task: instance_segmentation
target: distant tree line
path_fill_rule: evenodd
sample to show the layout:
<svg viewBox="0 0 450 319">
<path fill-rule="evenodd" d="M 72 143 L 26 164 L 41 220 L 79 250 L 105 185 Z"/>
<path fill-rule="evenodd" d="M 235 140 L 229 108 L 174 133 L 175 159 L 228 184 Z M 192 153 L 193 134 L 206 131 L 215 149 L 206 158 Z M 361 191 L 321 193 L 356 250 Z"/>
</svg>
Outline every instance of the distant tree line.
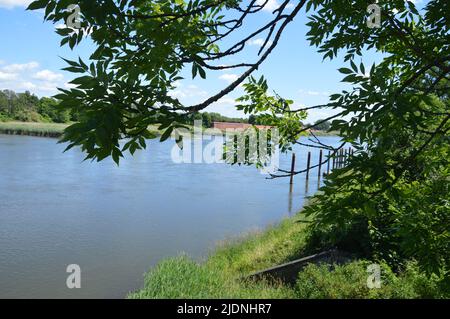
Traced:
<svg viewBox="0 0 450 319">
<path fill-rule="evenodd" d="M 28 91 L 21 93 L 17 93 L 11 90 L 0 90 L 0 121 L 46 122 L 65 123 L 78 121 L 78 115 L 60 107 L 58 100 L 50 97 L 44 97 L 40 98 Z M 250 115 L 249 118 L 228 117 L 216 112 L 203 112 L 192 114 L 186 118 L 186 124 L 192 124 L 194 120 L 201 120 L 204 127 L 208 128 L 213 127 L 213 122 L 223 122 L 246 123 L 254 125 L 271 125 L 270 118 L 263 114 L 259 115 Z M 325 131 L 330 128 L 330 121 L 322 122 L 322 120 L 318 120 L 313 128 L 317 130 Z"/>
<path fill-rule="evenodd" d="M 47 122 L 64 123 L 78 120 L 77 115 L 60 107 L 59 103 L 55 98 L 45 97 L 40 98 L 28 91 L 24 93 L 17 93 L 11 90 L 2 90 L 0 93 L 0 121 L 13 121 L 36 122 Z"/>
<path fill-rule="evenodd" d="M 196 113 L 191 115 L 187 120 L 191 125 L 194 120 L 201 120 L 203 125 L 203 126 L 208 128 L 213 127 L 213 123 L 216 122 L 227 122 L 244 123 L 248 123 L 248 119 L 242 118 L 230 117 L 224 116 L 219 113 L 213 112 L 204 112 L 200 113 Z"/>
<path fill-rule="evenodd" d="M 330 121 L 325 121 L 325 122 L 322 120 L 317 120 L 312 128 L 316 130 L 323 131 L 328 131 L 330 129 L 331 125 Z"/>
</svg>

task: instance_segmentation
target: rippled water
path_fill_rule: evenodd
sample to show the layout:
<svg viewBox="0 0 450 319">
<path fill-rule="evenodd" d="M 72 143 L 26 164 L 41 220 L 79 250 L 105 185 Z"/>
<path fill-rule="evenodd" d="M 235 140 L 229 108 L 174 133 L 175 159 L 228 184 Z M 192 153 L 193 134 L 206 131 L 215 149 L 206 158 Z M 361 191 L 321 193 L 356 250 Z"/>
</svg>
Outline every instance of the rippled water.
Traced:
<svg viewBox="0 0 450 319">
<path fill-rule="evenodd" d="M 147 149 L 123 160 L 118 168 L 110 159 L 100 163 L 82 162 L 83 154 L 76 149 L 62 154 L 64 146 L 57 144 L 55 139 L 0 135 L 0 298 L 120 298 L 143 285 L 143 273 L 163 258 L 177 255 L 184 252 L 198 259 L 203 258 L 221 240 L 268 225 L 296 212 L 302 206 L 305 196 L 316 191 L 318 182 L 316 169 L 312 171 L 308 190 L 305 189 L 304 176 L 296 176 L 292 193 L 289 192 L 289 179 L 268 180 L 253 167 L 230 166 L 225 164 L 176 164 L 171 161 L 170 153 L 174 142 L 149 141 Z M 66 284 L 66 267 L 70 264 L 79 264 L 82 272 L 81 289 L 67 289 Z M 303 167 L 306 160 L 305 148 L 297 148 L 297 168 Z M 290 168 L 290 158 L 281 156 L 282 167 Z M 337 144 L 339 137 L 323 137 L 328 143 Z M 312 163 L 316 163 L 318 154 L 314 150 Z"/>
</svg>

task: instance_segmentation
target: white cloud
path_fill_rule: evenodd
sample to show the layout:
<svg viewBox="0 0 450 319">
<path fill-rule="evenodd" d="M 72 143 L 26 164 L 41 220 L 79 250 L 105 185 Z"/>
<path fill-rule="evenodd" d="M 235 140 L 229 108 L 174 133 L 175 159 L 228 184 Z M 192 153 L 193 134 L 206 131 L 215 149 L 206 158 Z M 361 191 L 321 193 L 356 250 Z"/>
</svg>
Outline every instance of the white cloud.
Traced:
<svg viewBox="0 0 450 319">
<path fill-rule="evenodd" d="M 277 0 L 268 0 L 268 1 L 265 5 L 263 9 L 263 10 L 268 11 L 273 11 L 280 7 L 280 5 Z M 257 0 L 256 3 L 258 5 L 263 5 L 265 1 L 266 0 Z"/>
<path fill-rule="evenodd" d="M 25 7 L 29 5 L 33 0 L 0 0 L 0 7 L 11 9 L 15 7 Z"/>
<path fill-rule="evenodd" d="M 64 88 L 69 89 L 75 88 L 78 86 L 76 85 L 68 82 L 63 84 Z"/>
<path fill-rule="evenodd" d="M 231 83 L 238 79 L 239 77 L 239 75 L 235 74 L 226 73 L 221 75 L 220 74 L 219 79 L 220 79 L 225 81 L 229 83 Z"/>
<path fill-rule="evenodd" d="M 51 82 L 60 81 L 64 79 L 64 76 L 61 74 L 56 73 L 49 70 L 45 69 L 34 74 L 33 78 L 39 80 Z"/>
<path fill-rule="evenodd" d="M 16 88 L 24 90 L 33 90 L 37 88 L 37 86 L 33 83 L 28 81 L 24 81 L 17 84 Z"/>
<path fill-rule="evenodd" d="M 261 38 L 256 38 L 258 39 L 254 39 L 247 41 L 247 44 L 251 46 L 255 46 L 262 47 L 264 45 L 265 39 Z M 267 44 L 268 45 L 270 46 L 272 43 L 273 42 L 269 40 Z"/>
<path fill-rule="evenodd" d="M 8 81 L 15 80 L 17 78 L 17 74 L 13 73 L 1 72 L 0 70 L 0 81 Z"/>
<path fill-rule="evenodd" d="M 268 0 L 267 3 L 262 10 L 270 12 L 272 12 L 280 7 L 282 5 L 277 1 L 279 0 Z M 295 5 L 291 2 L 286 5 L 286 9 L 291 9 L 295 7 Z M 257 0 L 256 3 L 258 5 L 263 5 L 266 0 Z"/>
<path fill-rule="evenodd" d="M 66 80 L 65 80 L 63 75 L 46 69 L 40 70 L 39 67 L 39 63 L 33 61 L 21 64 L 7 64 L 0 68 L 0 89 L 9 89 L 18 92 L 29 91 L 40 96 L 48 96 L 57 93 L 57 87 L 65 87 Z"/>
<path fill-rule="evenodd" d="M 39 91 L 45 92 L 47 94 L 55 94 L 58 90 L 55 88 L 63 86 L 59 84 L 54 82 L 43 82 L 45 83 L 36 84 L 36 85 L 35 89 Z"/>
<path fill-rule="evenodd" d="M 37 62 L 32 61 L 32 62 L 21 64 L 12 64 L 2 67 L 2 70 L 11 73 L 21 72 L 34 69 L 40 66 L 39 65 Z"/>
<path fill-rule="evenodd" d="M 204 90 L 193 84 L 190 84 L 186 86 L 184 85 L 180 82 L 175 82 L 176 89 L 170 92 L 170 96 L 174 97 L 172 98 L 185 99 L 200 98 L 204 97 L 208 95 L 208 92 Z"/>
</svg>

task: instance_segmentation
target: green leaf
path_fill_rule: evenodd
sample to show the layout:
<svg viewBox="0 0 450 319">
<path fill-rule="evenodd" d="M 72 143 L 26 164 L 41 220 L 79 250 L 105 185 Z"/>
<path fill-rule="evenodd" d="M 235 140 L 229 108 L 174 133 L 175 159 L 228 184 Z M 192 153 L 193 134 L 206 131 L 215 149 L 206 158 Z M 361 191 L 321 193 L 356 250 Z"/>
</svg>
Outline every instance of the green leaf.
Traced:
<svg viewBox="0 0 450 319">
<path fill-rule="evenodd" d="M 192 78 L 194 79 L 196 77 L 198 70 L 197 64 L 195 63 L 193 63 L 192 68 Z"/>
<path fill-rule="evenodd" d="M 343 74 L 349 74 L 353 73 L 351 69 L 347 68 L 342 67 L 344 68 L 339 68 L 338 71 Z"/>
<path fill-rule="evenodd" d="M 167 128 L 165 132 L 161 135 L 160 142 L 162 142 L 166 140 L 170 137 L 172 132 L 174 128 L 172 126 L 168 128 Z"/>
<path fill-rule="evenodd" d="M 72 67 L 68 67 L 61 69 L 63 70 L 75 73 L 84 73 L 85 71 L 84 69 L 76 67 L 70 66 Z"/>
<path fill-rule="evenodd" d="M 206 79 L 206 73 L 203 68 L 199 67 L 198 69 L 200 77 L 204 79 Z"/>
<path fill-rule="evenodd" d="M 358 69 L 356 65 L 353 61 L 354 60 L 350 60 L 351 67 L 356 74 L 358 71 Z"/>
<path fill-rule="evenodd" d="M 38 0 L 29 4 L 29 5 L 26 10 L 35 10 L 45 8 L 50 1 L 51 0 Z"/>
</svg>

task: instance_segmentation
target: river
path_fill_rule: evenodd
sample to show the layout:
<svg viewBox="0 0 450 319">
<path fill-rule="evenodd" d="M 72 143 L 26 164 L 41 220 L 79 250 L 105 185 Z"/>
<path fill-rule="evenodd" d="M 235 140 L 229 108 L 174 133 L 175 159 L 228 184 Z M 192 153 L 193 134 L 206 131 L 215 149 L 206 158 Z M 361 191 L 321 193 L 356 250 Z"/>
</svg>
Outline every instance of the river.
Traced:
<svg viewBox="0 0 450 319">
<path fill-rule="evenodd" d="M 253 167 L 237 166 L 222 164 L 176 164 L 171 159 L 172 140 L 160 144 L 157 140 L 148 141 L 147 150 L 137 152 L 134 157 L 127 156 L 118 167 L 109 159 L 102 162 L 83 162 L 84 154 L 75 148 L 63 154 L 64 145 L 57 144 L 55 139 L 33 137 L 0 135 L 0 298 L 120 298 L 143 285 L 143 274 L 162 259 L 185 253 L 200 261 L 222 240 L 264 227 L 296 212 L 301 208 L 307 195 L 312 195 L 317 189 L 317 171 L 312 169 L 308 190 L 303 175 L 296 176 L 292 192 L 287 178 L 269 180 Z M 66 285 L 68 264 L 78 264 L 81 268 L 81 289 L 68 289 Z M 297 147 L 297 169 L 305 166 L 306 158 L 305 148 Z M 280 156 L 281 168 L 290 168 L 290 157 Z M 339 137 L 322 137 L 325 142 L 335 145 L 339 143 Z M 313 149 L 312 164 L 317 163 L 318 151 Z"/>
</svg>

